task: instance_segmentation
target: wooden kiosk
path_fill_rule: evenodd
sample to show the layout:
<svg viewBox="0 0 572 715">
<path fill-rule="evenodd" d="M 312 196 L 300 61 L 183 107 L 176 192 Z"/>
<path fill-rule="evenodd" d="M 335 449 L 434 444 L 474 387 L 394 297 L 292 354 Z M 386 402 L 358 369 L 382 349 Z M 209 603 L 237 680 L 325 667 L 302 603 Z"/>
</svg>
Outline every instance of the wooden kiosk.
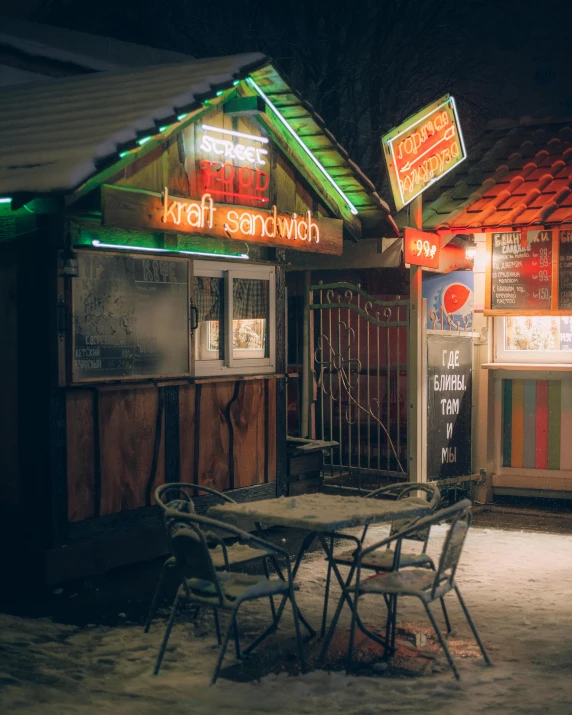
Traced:
<svg viewBox="0 0 572 715">
<path fill-rule="evenodd" d="M 1 91 L 0 121 L 5 139 L 0 155 L 0 365 L 3 381 L 0 408 L 0 505 L 4 571 L 31 571 L 49 584 L 80 577 L 163 553 L 165 546 L 152 494 L 158 483 L 182 480 L 231 491 L 236 500 L 260 499 L 286 493 L 285 325 L 285 267 L 290 252 L 342 254 L 344 240 L 395 234 L 385 203 L 316 116 L 262 55 L 243 55 L 182 64 L 97 74 Z"/>
</svg>

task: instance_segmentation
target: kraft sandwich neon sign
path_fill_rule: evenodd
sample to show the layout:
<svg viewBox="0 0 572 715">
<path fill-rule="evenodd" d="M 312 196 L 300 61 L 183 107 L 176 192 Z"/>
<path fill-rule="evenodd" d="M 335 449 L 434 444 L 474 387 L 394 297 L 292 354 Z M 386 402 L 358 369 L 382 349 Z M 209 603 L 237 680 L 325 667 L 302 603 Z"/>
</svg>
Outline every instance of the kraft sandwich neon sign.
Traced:
<svg viewBox="0 0 572 715">
<path fill-rule="evenodd" d="M 445 175 L 466 158 L 466 151 L 458 120 L 454 99 L 447 95 L 414 115 L 382 138 L 383 151 L 390 178 L 394 198 L 397 210 L 401 209 L 436 181 Z"/>
</svg>

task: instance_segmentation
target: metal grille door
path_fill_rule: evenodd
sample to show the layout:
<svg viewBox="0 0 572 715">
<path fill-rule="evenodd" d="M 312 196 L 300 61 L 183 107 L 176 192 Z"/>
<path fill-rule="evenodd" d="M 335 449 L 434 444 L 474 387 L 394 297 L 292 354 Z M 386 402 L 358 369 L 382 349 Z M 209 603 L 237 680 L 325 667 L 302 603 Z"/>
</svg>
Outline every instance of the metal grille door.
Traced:
<svg viewBox="0 0 572 715">
<path fill-rule="evenodd" d="M 396 296 L 396 300 L 381 300 L 363 291 L 360 286 L 347 283 L 320 284 L 309 286 L 309 307 L 313 320 L 313 344 L 310 352 L 311 366 L 315 379 L 315 433 L 317 438 L 338 443 L 326 457 L 325 477 L 341 485 L 358 487 L 376 485 L 391 478 L 407 479 L 407 365 L 409 302 Z"/>
</svg>

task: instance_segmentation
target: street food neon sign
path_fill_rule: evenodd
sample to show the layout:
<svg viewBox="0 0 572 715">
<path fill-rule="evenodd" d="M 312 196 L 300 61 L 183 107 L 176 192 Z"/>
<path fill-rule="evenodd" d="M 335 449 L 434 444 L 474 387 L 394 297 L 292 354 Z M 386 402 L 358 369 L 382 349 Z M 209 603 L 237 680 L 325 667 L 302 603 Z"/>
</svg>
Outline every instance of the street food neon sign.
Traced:
<svg viewBox="0 0 572 715">
<path fill-rule="evenodd" d="M 450 171 L 466 158 L 466 151 L 459 123 L 454 98 L 446 95 L 414 115 L 382 138 L 383 152 L 388 170 L 397 211 L 402 208 Z"/>
<path fill-rule="evenodd" d="M 269 187 L 269 175 L 262 170 L 245 166 L 236 167 L 232 164 L 203 160 L 200 163 L 200 175 L 202 191 L 219 197 L 243 199 L 247 201 L 257 201 L 263 203 L 269 203 L 269 198 L 263 194 Z"/>
<path fill-rule="evenodd" d="M 224 162 L 230 162 L 236 160 L 257 166 L 262 166 L 267 163 L 265 158 L 269 151 L 262 146 L 251 146 L 240 140 L 246 140 L 264 145 L 269 142 L 268 138 L 204 124 L 202 128 L 204 132 L 200 144 L 200 149 L 206 153 L 219 157 Z"/>
</svg>

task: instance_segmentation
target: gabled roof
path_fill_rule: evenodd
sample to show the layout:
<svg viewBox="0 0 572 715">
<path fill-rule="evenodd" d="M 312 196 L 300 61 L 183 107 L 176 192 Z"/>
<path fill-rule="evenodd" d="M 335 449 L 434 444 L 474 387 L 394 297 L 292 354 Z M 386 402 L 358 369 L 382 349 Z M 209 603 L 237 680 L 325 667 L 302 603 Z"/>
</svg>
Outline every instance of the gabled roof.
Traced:
<svg viewBox="0 0 572 715">
<path fill-rule="evenodd" d="M 85 71 L 105 71 L 125 67 L 138 67 L 187 61 L 194 58 L 190 55 L 158 49 L 82 32 L 0 16 L 0 49 L 5 50 L 10 49 L 26 57 L 50 60 L 76 67 Z"/>
<path fill-rule="evenodd" d="M 572 120 L 530 122 L 523 120 L 519 122 L 494 123 L 489 129 L 481 142 L 469 150 L 467 160 L 424 195 L 423 228 L 466 232 L 470 228 L 480 233 L 497 227 L 519 227 L 572 222 Z"/>
<path fill-rule="evenodd" d="M 235 80 L 266 61 L 263 55 L 254 53 L 160 66 L 97 73 L 59 79 L 47 84 L 24 85 L 0 90 L 0 130 L 3 140 L 0 144 L 0 195 L 13 195 L 18 192 L 35 193 L 70 192 L 111 162 L 119 160 L 119 154 L 123 149 L 136 147 L 137 140 L 146 136 L 158 134 L 160 125 L 177 122 L 177 116 L 201 107 L 204 99 L 215 95 L 217 90 L 230 88 Z"/>
<path fill-rule="evenodd" d="M 322 119 L 286 85 L 263 54 L 253 53 L 144 68 L 119 70 L 58 79 L 48 84 L 32 84 L 0 90 L 0 132 L 3 138 L 0 148 L 0 196 L 64 193 L 69 194 L 88 181 L 97 181 L 103 170 L 117 164 L 125 152 L 135 149 L 124 161 L 129 162 L 150 147 L 138 147 L 152 137 L 158 140 L 165 125 L 170 125 L 169 132 L 180 122 L 192 120 L 192 113 L 202 109 L 205 102 L 218 103 L 217 94 L 232 88 L 237 80 L 252 76 L 285 119 L 293 134 L 290 138 L 297 145 L 297 136 L 306 150 L 315 155 L 327 173 L 351 199 L 361 217 L 379 236 L 397 233 L 388 206 L 377 194 L 373 185 L 324 126 Z M 314 166 L 316 179 L 329 189 L 327 177 Z"/>
<path fill-rule="evenodd" d="M 373 183 L 350 158 L 348 153 L 337 141 L 333 135 L 326 127 L 324 120 L 300 94 L 288 86 L 273 66 L 270 64 L 252 73 L 252 77 L 258 82 L 267 96 L 305 144 L 317 158 L 355 206 L 359 213 L 369 210 L 383 210 L 389 215 L 390 207 L 378 194 Z"/>
</svg>

